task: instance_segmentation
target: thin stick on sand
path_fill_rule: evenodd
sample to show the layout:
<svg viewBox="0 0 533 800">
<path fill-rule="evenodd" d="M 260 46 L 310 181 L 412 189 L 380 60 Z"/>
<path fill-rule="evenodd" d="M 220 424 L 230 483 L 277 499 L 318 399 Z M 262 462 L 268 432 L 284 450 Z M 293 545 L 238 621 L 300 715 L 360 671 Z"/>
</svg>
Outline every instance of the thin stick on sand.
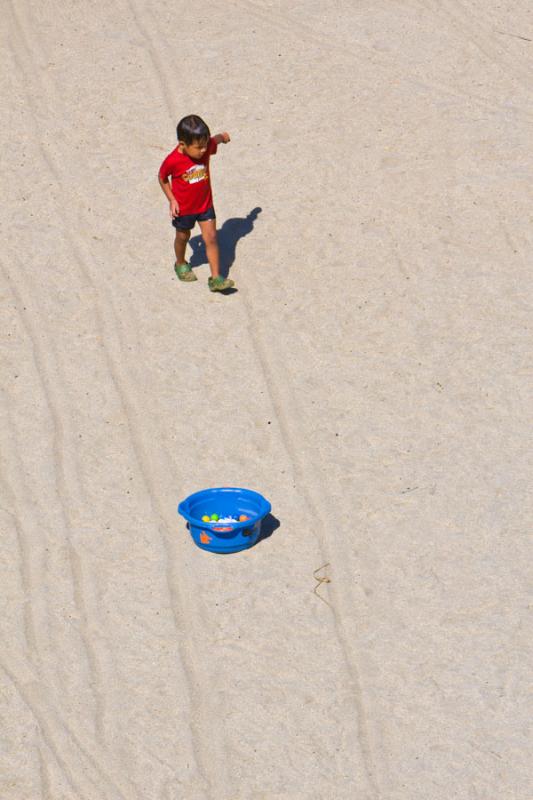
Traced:
<svg viewBox="0 0 533 800">
<path fill-rule="evenodd" d="M 331 607 L 331 605 L 325 598 L 321 596 L 318 592 L 319 587 L 324 583 L 330 583 L 331 579 L 326 576 L 318 576 L 317 573 L 326 568 L 330 566 L 329 562 L 314 570 L 313 575 L 317 583 L 313 589 L 313 593 L 326 604 Z"/>
</svg>

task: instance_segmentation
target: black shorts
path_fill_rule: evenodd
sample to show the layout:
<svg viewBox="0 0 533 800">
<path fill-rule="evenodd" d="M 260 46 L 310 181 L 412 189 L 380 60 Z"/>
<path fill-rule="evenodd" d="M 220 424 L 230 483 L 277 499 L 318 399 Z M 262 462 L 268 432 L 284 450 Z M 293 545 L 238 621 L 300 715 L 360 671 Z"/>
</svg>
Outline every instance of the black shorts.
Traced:
<svg viewBox="0 0 533 800">
<path fill-rule="evenodd" d="M 178 230 L 190 230 L 193 228 L 197 221 L 205 221 L 213 219 L 216 219 L 215 211 L 213 206 L 212 206 L 204 212 L 198 214 L 184 215 L 179 216 L 172 219 L 172 225 Z"/>
</svg>

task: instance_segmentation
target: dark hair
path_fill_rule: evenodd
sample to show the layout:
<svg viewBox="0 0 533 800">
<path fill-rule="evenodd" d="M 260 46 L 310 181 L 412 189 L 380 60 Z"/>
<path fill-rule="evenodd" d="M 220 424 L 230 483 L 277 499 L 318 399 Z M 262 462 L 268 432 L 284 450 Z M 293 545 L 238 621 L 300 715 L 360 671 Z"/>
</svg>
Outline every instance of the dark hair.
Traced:
<svg viewBox="0 0 533 800">
<path fill-rule="evenodd" d="M 189 146 L 195 141 L 205 141 L 210 139 L 210 130 L 204 121 L 198 115 L 188 115 L 180 120 L 177 126 L 177 135 L 178 141 L 182 141 Z"/>
</svg>

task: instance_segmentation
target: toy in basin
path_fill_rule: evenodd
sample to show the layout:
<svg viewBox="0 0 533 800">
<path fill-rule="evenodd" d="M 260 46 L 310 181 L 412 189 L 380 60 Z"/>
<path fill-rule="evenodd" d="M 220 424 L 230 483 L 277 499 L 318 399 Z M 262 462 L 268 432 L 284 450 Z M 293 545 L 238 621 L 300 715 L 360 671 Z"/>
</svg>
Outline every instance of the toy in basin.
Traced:
<svg viewBox="0 0 533 800">
<path fill-rule="evenodd" d="M 178 505 L 178 511 L 187 521 L 190 532 L 196 544 L 203 549 L 219 553 L 233 553 L 253 546 L 259 538 L 262 520 L 271 511 L 271 503 L 258 493 L 244 488 L 221 487 L 199 491 L 189 496 Z"/>
</svg>

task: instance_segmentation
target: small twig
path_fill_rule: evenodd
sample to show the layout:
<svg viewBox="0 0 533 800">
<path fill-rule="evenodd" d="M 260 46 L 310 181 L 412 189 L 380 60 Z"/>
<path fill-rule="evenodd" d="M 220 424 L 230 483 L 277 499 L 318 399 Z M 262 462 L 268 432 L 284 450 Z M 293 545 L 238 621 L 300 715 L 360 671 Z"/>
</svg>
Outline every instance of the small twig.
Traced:
<svg viewBox="0 0 533 800">
<path fill-rule="evenodd" d="M 323 597 L 318 593 L 318 590 L 323 583 L 331 583 L 331 579 L 326 576 L 318 576 L 317 573 L 326 568 L 330 566 L 329 562 L 314 570 L 313 574 L 314 578 L 317 582 L 316 586 L 313 589 L 313 593 L 327 605 L 331 607 L 331 604 Z"/>
<path fill-rule="evenodd" d="M 501 31 L 497 30 L 496 33 L 503 35 L 511 36 L 511 37 L 520 39 L 526 41 L 530 42 L 533 41 L 532 39 L 519 35 L 511 33 Z"/>
</svg>

